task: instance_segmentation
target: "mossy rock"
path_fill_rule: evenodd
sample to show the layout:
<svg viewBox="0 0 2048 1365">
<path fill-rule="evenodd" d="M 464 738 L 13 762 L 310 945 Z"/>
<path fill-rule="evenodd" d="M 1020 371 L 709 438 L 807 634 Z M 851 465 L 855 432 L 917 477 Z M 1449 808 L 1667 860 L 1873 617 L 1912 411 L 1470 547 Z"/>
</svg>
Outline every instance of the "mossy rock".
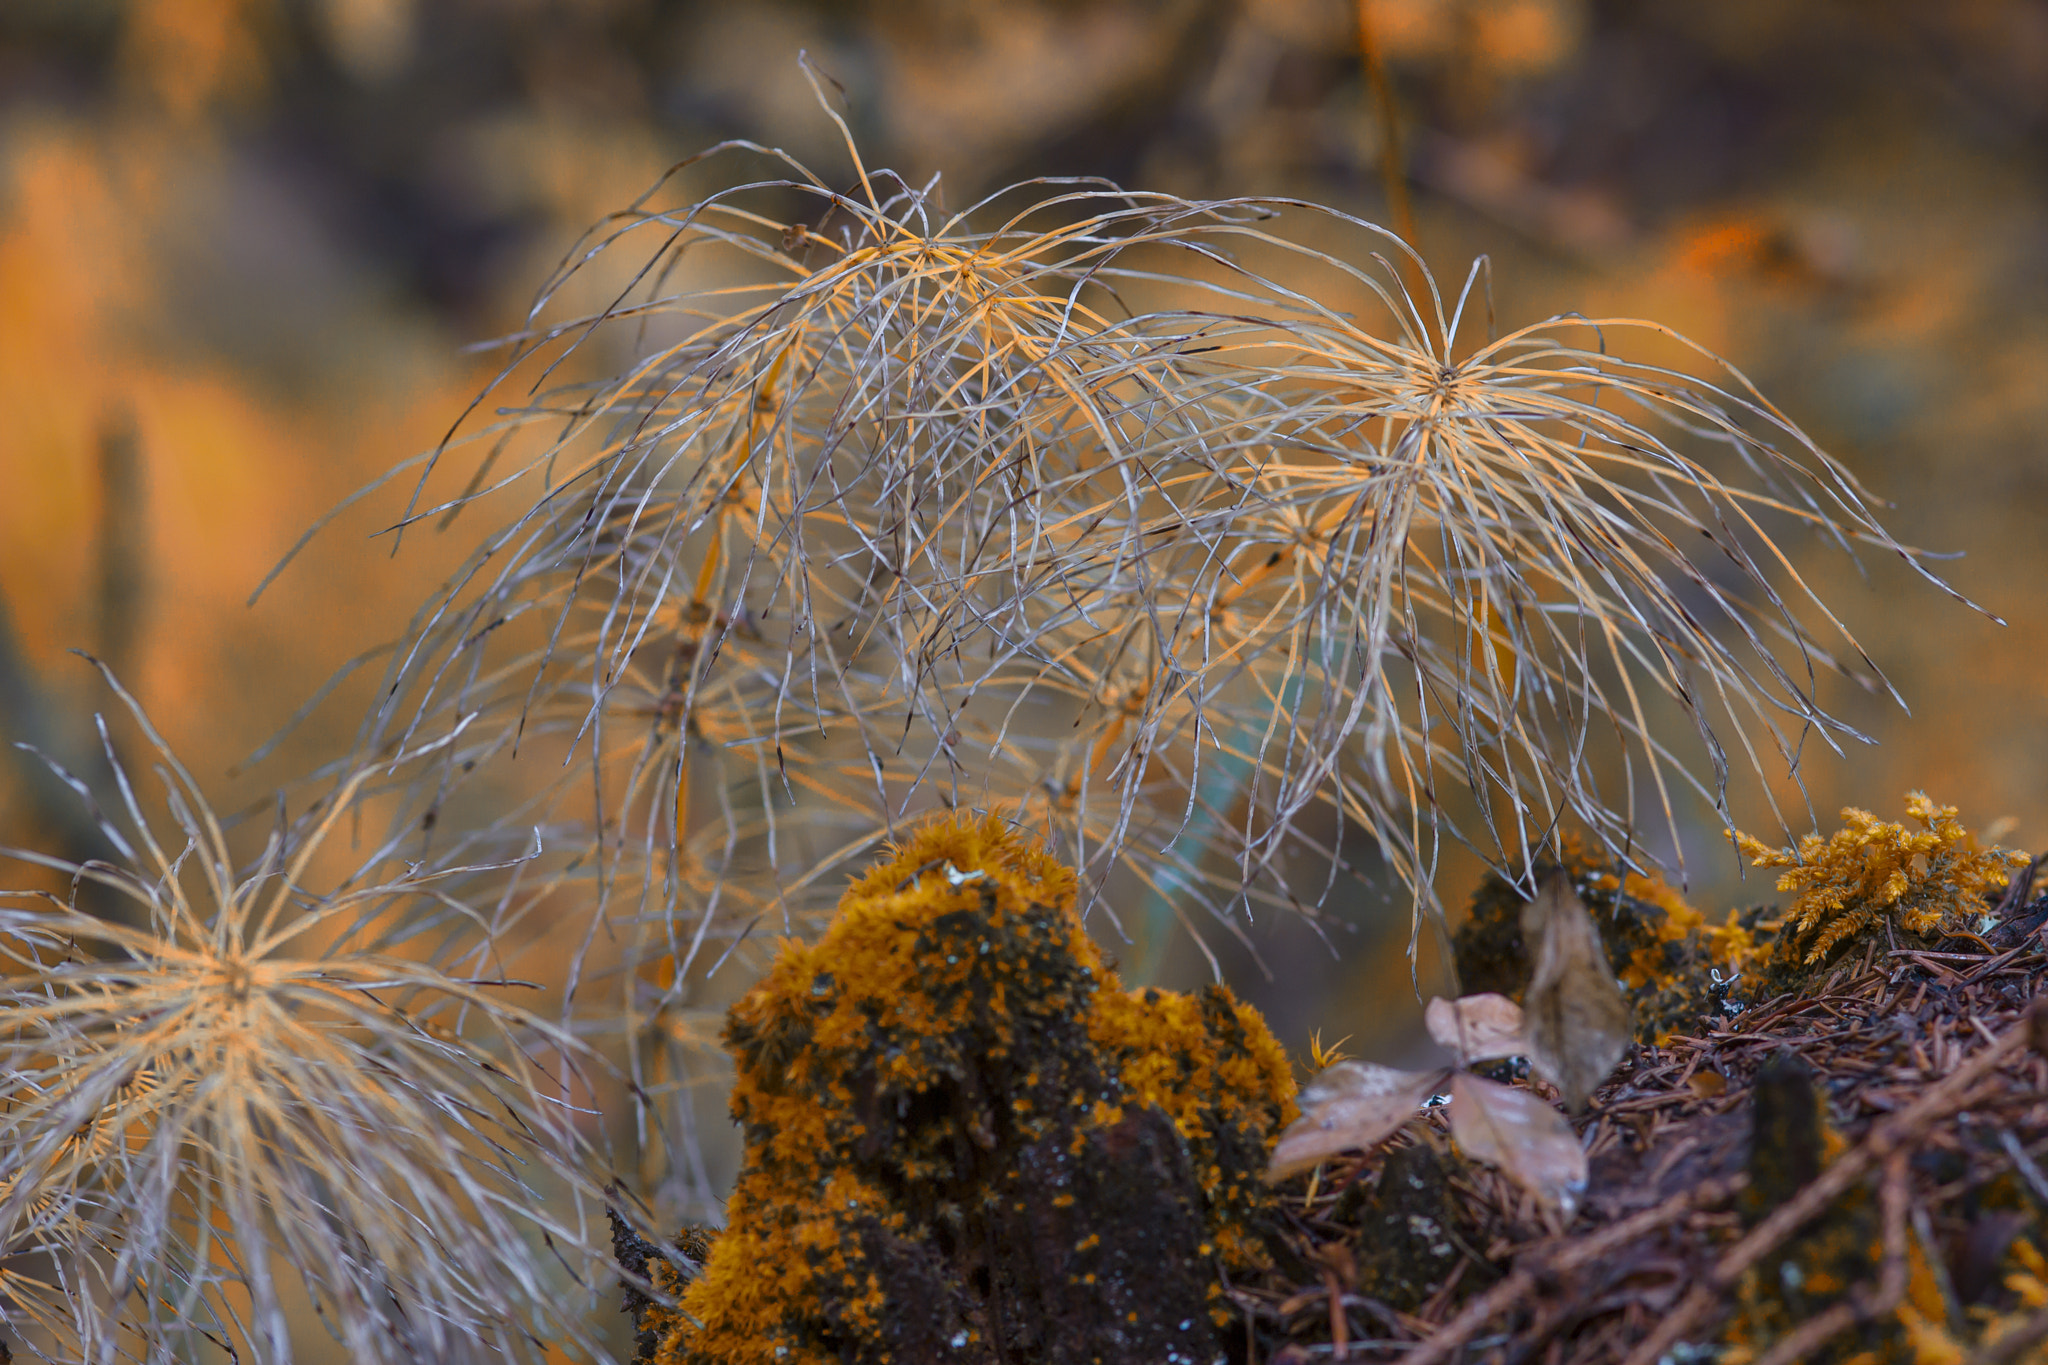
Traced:
<svg viewBox="0 0 2048 1365">
<path fill-rule="evenodd" d="M 1408 1312 L 1418 1309 L 1471 1253 L 1461 1241 L 1469 1230 L 1450 1180 L 1450 1163 L 1457 1160 L 1427 1136 L 1392 1148 L 1372 1182 L 1360 1181 L 1338 1202 L 1332 1220 L 1358 1230 L 1355 1258 L 1359 1289 L 1391 1307 Z"/>
<path fill-rule="evenodd" d="M 1629 993 L 1637 1039 L 1648 1046 L 1694 1027 L 1703 1016 L 1720 1011 L 1739 977 L 1766 956 L 1767 940 L 1759 937 L 1760 910 L 1737 916 L 1723 924 L 1714 924 L 1656 876 L 1621 872 L 1604 853 L 1567 834 L 1556 853 L 1536 860 L 1536 882 L 1562 867 L 1598 927 L 1614 972 Z M 1454 956 L 1462 988 L 1466 993 L 1495 992 L 1521 1002 L 1531 955 L 1521 936 L 1521 910 L 1528 896 L 1494 872 L 1481 881 L 1469 915 L 1453 936 Z"/>
<path fill-rule="evenodd" d="M 1123 991 L 1078 920 L 1074 874 L 997 822 L 944 821 L 913 837 L 850 888 L 829 931 L 815 944 L 786 943 L 766 979 L 731 1009 L 725 1038 L 739 1068 L 731 1108 L 745 1135 L 745 1157 L 724 1230 L 681 1297 L 681 1314 L 651 1305 L 639 1317 L 658 1363 L 808 1365 L 936 1359 L 965 1362 L 1211 1361 L 1219 1355 L 1220 1271 L 1258 1266 L 1268 1196 L 1260 1179 L 1271 1137 L 1295 1115 L 1286 1056 L 1256 1012 L 1217 987 L 1196 995 Z"/>
</svg>

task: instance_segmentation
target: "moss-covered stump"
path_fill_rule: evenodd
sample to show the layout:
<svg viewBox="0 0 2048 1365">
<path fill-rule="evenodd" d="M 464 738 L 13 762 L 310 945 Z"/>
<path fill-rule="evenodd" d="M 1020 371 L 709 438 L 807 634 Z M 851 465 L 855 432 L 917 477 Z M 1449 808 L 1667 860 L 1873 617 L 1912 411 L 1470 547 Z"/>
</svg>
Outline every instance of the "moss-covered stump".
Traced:
<svg viewBox="0 0 2048 1365">
<path fill-rule="evenodd" d="M 1208 1362 L 1219 1357 L 1219 1326 L 1228 1319 L 1218 1272 L 1255 1270 L 1264 1260 L 1255 1226 L 1268 1199 L 1259 1180 L 1271 1136 L 1294 1116 L 1293 1085 L 1284 1054 L 1255 1011 L 1216 988 L 1197 996 L 1123 992 L 1081 926 L 1073 873 L 994 822 L 934 824 L 850 888 L 829 931 L 815 944 L 786 943 L 770 975 L 730 1011 L 726 1039 L 739 1067 L 731 1108 L 745 1135 L 744 1163 L 723 1230 L 674 1312 L 650 1304 L 639 1315 L 653 1361 L 786 1365 L 887 1361 Z"/>
<path fill-rule="evenodd" d="M 1446 1167 L 1459 1160 L 1448 1145 L 1433 1142 L 1425 1129 L 1389 1151 L 1376 1180 L 1353 1184 L 1333 1209 L 1333 1223 L 1357 1229 L 1354 1252 L 1357 1286 L 1366 1294 L 1400 1312 L 1416 1312 L 1472 1253 L 1468 1238 L 1478 1231 L 1469 1222 Z M 1479 1278 L 1490 1280 L 1497 1277 L 1483 1271 Z"/>
</svg>

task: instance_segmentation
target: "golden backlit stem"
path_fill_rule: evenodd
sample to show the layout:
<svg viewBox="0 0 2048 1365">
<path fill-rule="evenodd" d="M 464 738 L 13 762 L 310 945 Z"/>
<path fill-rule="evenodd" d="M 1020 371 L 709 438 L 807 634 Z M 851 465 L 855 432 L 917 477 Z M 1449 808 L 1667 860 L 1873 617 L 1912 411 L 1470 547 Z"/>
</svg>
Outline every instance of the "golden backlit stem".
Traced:
<svg viewBox="0 0 2048 1365">
<path fill-rule="evenodd" d="M 1412 248 L 1420 249 L 1401 146 L 1397 103 L 1372 31 L 1371 0 L 1356 0 L 1355 10 L 1360 56 L 1382 130 L 1382 146 L 1379 161 L 1383 186 L 1396 233 Z M 1413 257 L 1403 253 L 1400 261 L 1403 281 L 1413 298 L 1433 349 L 1443 349 L 1431 312 L 1425 306 L 1431 295 L 1421 267 Z"/>
</svg>

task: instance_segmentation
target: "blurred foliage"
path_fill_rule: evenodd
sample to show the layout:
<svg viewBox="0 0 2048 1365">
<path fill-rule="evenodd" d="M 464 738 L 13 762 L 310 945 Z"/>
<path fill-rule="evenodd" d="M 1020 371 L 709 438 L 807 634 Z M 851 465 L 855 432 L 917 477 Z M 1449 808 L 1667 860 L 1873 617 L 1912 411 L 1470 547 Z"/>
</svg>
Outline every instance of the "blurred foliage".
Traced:
<svg viewBox="0 0 2048 1365">
<path fill-rule="evenodd" d="M 1818 700 L 1884 745 L 1819 759 L 1774 794 L 1793 813 L 1871 803 L 1871 791 L 1935 788 L 2012 819 L 1987 839 L 2047 846 L 2048 690 L 2030 644 L 2048 622 L 2039 528 L 2048 476 L 2048 0 L 1727 0 L 1361 0 L 1399 118 L 1390 131 L 1366 79 L 1353 0 L 751 0 L 746 5 L 632 0 L 10 0 L 0 10 L 0 547 L 0 735 L 92 768 L 91 673 L 63 652 L 81 646 L 109 656 L 224 806 L 265 793 L 338 749 L 368 685 L 358 680 L 252 772 L 228 774 L 355 652 L 387 637 L 467 542 L 420 534 L 395 561 L 372 536 L 399 514 L 397 486 L 353 508 L 250 610 L 248 594 L 308 524 L 379 470 L 438 439 L 490 372 L 464 345 L 519 327 L 533 292 L 584 226 L 633 199 L 672 162 L 725 136 L 751 136 L 825 167 L 842 164 L 795 61 L 800 48 L 843 83 L 848 120 L 875 162 L 943 180 L 948 203 L 1031 174 L 1096 175 L 1183 195 L 1294 193 L 1386 221 L 1382 166 L 1397 147 L 1423 253 L 1451 279 L 1479 252 L 1496 258 L 1504 322 L 1569 310 L 1657 318 L 1731 360 L 1895 508 L 1887 522 L 1907 543 L 1970 555 L 1943 571 L 2011 625 L 2003 631 L 1874 559 L 1865 585 L 1815 543 L 1796 565 L 1845 617 L 1915 710 L 1823 677 Z M 1293 1045 L 1315 1024 L 1383 1046 L 1407 989 L 1397 905 L 1308 923 L 1282 916 L 1247 945 L 1223 966 Z M 0 841 L 92 857 L 92 829 L 65 823 L 63 791 L 10 751 L 0 771 Z M 1763 899 L 1702 805 L 1684 828 L 1696 904 Z M 1738 824 L 1769 834 L 1761 793 L 1734 791 Z M 1467 865 L 1438 878 L 1450 905 L 1479 875 Z"/>
</svg>

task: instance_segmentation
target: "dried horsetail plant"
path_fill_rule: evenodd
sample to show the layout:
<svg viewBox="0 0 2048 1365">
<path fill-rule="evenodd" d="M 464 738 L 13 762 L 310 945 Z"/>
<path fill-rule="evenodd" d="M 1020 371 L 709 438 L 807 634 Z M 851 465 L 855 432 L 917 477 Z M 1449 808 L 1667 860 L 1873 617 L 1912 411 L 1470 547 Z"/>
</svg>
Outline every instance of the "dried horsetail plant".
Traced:
<svg viewBox="0 0 2048 1365">
<path fill-rule="evenodd" d="M 1481 267 L 1448 303 L 1406 246 L 1372 224 L 1291 200 L 1195 203 L 1083 181 L 1030 181 L 950 215 L 927 188 L 866 170 L 849 135 L 856 185 L 842 194 L 780 152 L 745 142 L 713 150 L 767 159 L 773 176 L 663 210 L 643 200 L 581 247 L 543 294 L 501 382 L 541 371 L 531 399 L 503 409 L 468 491 L 408 514 L 411 522 L 523 485 L 523 508 L 426 607 L 397 654 L 364 743 L 372 753 L 467 727 L 418 778 L 410 818 L 432 818 L 449 857 L 538 819 L 558 852 L 524 893 L 539 905 L 576 877 L 597 882 L 589 944 L 617 917 L 640 926 L 627 965 L 660 958 L 663 1008 L 681 1001 L 685 976 L 766 921 L 802 928 L 848 860 L 926 808 L 986 809 L 1037 829 L 1095 892 L 1123 866 L 1177 913 L 1319 900 L 1329 886 L 1289 886 L 1280 853 L 1290 840 L 1321 841 L 1334 877 L 1344 827 L 1362 830 L 1427 911 L 1436 853 L 1447 834 L 1516 872 L 1567 817 L 1621 848 L 1647 815 L 1675 824 L 1672 787 L 1691 787 L 1724 811 L 1728 735 L 1752 768 L 1796 764 L 1805 735 L 1855 736 L 1814 698 L 1817 671 L 1872 665 L 1772 537 L 1790 527 L 1895 551 L 1938 584 L 1878 523 L 1858 482 L 1724 363 L 1650 322 L 1561 318 L 1471 344 Z M 577 761 L 508 819 L 452 830 L 439 805 L 488 760 L 543 742 Z M 648 233 L 655 243 L 604 306 L 556 320 L 575 287 Z M 545 388 L 564 367 L 636 330 L 646 339 L 618 376 Z M 1365 243 L 1353 256 L 1308 248 L 1272 225 L 1286 215 Z M 1691 718 L 1706 773 L 1660 731 L 1660 706 Z M 1610 352 L 1630 336 L 1679 361 L 1659 364 Z M 1381 252 L 1405 255 L 1428 289 L 1417 297 Z"/>
<path fill-rule="evenodd" d="M 717 902 L 738 907 L 732 925 L 831 895 L 830 876 L 921 804 L 984 806 L 1050 826 L 1066 848 L 1120 851 L 1137 801 L 1103 801 L 1103 787 L 1170 789 L 1159 773 L 1118 763 L 1164 671 L 1123 637 L 1152 610 L 1147 530 L 1117 506 L 1156 498 L 1130 482 L 1148 450 L 1207 439 L 1190 396 L 1221 381 L 1185 368 L 1170 344 L 1096 314 L 1078 299 L 1097 261 L 1196 209 L 1086 188 L 1039 205 L 993 234 L 928 226 L 923 195 L 845 199 L 803 182 L 853 225 L 839 241 L 804 229 L 763 238 L 764 219 L 717 197 L 690 210 L 664 254 L 717 246 L 785 269 L 794 282 L 708 289 L 700 303 L 728 308 L 615 383 L 540 400 L 523 417 L 568 413 L 569 432 L 523 472 L 548 479 L 530 513 L 487 539 L 466 573 L 428 607 L 402 652 L 367 740 L 373 749 L 461 723 L 473 738 L 442 753 L 426 795 L 436 801 L 483 755 L 554 733 L 584 745 L 597 799 L 589 849 L 603 856 L 639 847 L 670 900 L 706 913 L 661 918 L 685 967 L 705 942 Z M 1095 217 L 1035 232 L 1023 220 L 1093 206 Z M 689 813 L 709 787 L 725 818 L 694 827 Z M 543 622 L 495 658 L 484 655 L 525 617 Z M 731 875 L 742 845 L 762 853 L 754 882 Z M 592 325 L 657 309 L 608 309 Z M 542 333 L 585 341 L 580 323 Z M 672 221 L 636 214 L 628 230 Z"/>
<path fill-rule="evenodd" d="M 10 893 L 0 913 L 0 1253 L 0 1320 L 38 1357 L 83 1362 L 191 1359 L 207 1340 L 234 1358 L 288 1362 L 294 1352 L 286 1305 L 306 1299 L 353 1360 L 372 1361 L 539 1359 L 541 1337 L 588 1344 L 580 1289 L 611 1281 L 591 1219 L 590 1157 L 563 1087 L 583 1050 L 558 1027 L 503 998 L 521 983 L 483 977 L 493 951 L 426 870 L 380 879 L 384 849 L 324 894 L 308 889 L 309 871 L 363 784 L 361 774 L 294 829 L 273 834 L 252 867 L 237 867 L 221 824 L 131 697 L 119 693 L 156 753 L 175 842 L 165 843 L 117 762 L 119 820 L 94 817 L 129 865 L 69 864 L 32 853 L 9 854 L 133 900 L 144 912 L 137 928 L 91 915 L 46 893 Z"/>
</svg>

